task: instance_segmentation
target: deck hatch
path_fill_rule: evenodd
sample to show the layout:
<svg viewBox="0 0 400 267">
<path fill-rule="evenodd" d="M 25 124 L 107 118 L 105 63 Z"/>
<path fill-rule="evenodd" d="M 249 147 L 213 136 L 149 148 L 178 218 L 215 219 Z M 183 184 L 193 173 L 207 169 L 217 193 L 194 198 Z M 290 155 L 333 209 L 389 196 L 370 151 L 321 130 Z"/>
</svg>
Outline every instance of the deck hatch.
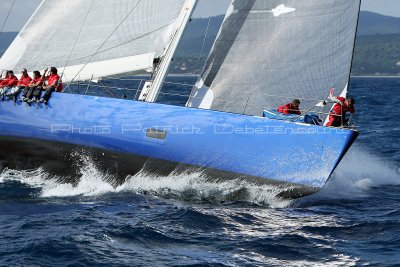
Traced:
<svg viewBox="0 0 400 267">
<path fill-rule="evenodd" d="M 167 132 L 164 130 L 150 128 L 146 130 L 146 136 L 152 138 L 163 140 L 167 139 L 166 138 Z"/>
</svg>

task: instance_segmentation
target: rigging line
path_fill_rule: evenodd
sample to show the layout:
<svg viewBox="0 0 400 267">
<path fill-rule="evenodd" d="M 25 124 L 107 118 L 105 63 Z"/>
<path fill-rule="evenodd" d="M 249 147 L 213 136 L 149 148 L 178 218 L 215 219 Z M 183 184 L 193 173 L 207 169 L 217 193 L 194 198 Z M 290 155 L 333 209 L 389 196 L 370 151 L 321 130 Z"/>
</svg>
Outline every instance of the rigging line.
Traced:
<svg viewBox="0 0 400 267">
<path fill-rule="evenodd" d="M 62 76 L 64 76 L 64 73 L 67 66 L 69 62 L 72 55 L 73 51 L 74 50 L 80 36 L 83 30 L 85 24 L 92 8 L 93 4 L 95 0 L 92 0 L 91 4 L 85 17 L 82 25 L 73 45 L 71 49 L 68 57 L 63 69 Z M 69 87 L 69 84 L 68 85 Z"/>
<path fill-rule="evenodd" d="M 205 44 L 207 37 L 209 29 L 211 22 L 211 18 L 214 14 L 215 4 L 216 4 L 216 0 L 214 0 L 211 12 L 209 16 L 207 26 L 200 53 L 199 54 L 198 61 L 200 62 L 202 55 L 204 51 Z M 190 94 L 187 103 L 191 102 L 193 98 L 193 94 L 195 90 L 196 85 L 196 77 L 195 75 L 193 82 L 193 86 Z M 198 81 L 200 77 L 201 79 L 201 74 L 199 74 L 199 76 L 197 79 Z M 186 105 L 187 107 L 187 104 Z"/>
<path fill-rule="evenodd" d="M 87 61 L 77 73 L 73 78 L 71 81 L 74 81 L 75 79 L 86 66 L 93 58 L 98 52 L 106 43 L 109 39 L 116 31 L 125 21 L 136 8 L 142 1 L 143 0 L 139 0 L 134 6 L 123 19 L 111 33 L 100 46 L 96 51 Z"/>
<path fill-rule="evenodd" d="M 119 98 L 112 90 L 109 86 L 107 86 L 104 82 L 100 80 L 99 82 L 105 90 L 109 93 L 115 98 Z"/>
<path fill-rule="evenodd" d="M 12 4 L 10 8 L 3 24 L 0 30 L 0 34 L 4 33 L 3 32 L 3 30 L 7 21 L 12 10 L 16 1 L 17 0 L 13 0 Z"/>
<path fill-rule="evenodd" d="M 214 0 L 210 15 L 209 16 L 207 25 L 204 38 L 203 37 L 203 41 L 201 49 L 199 54 L 198 61 L 200 62 L 203 52 L 204 52 L 205 44 L 210 26 L 211 22 L 211 19 L 214 14 L 215 7 L 216 1 L 217 0 Z M 194 83 L 196 82 L 194 79 Z"/>
<path fill-rule="evenodd" d="M 266 96 L 279 99 L 294 99 L 296 98 L 300 100 L 311 101 L 323 101 L 323 99 L 319 99 L 305 98 L 306 97 L 300 98 L 295 96 L 283 95 L 276 95 L 265 93 L 261 93 L 252 93 L 251 96 Z M 231 91 L 232 93 L 243 94 L 249 93 L 248 91 L 234 90 L 236 91 Z M 235 100 L 230 100 L 218 99 L 214 99 L 214 101 L 237 101 Z M 193 97 L 194 99 L 197 97 Z"/>
<path fill-rule="evenodd" d="M 107 48 L 100 51 L 96 51 L 96 52 L 90 55 L 85 56 L 78 58 L 74 59 L 77 60 L 81 60 L 86 58 L 95 56 L 96 55 L 118 47 L 122 46 L 139 39 L 152 34 L 168 26 L 170 23 L 169 24 L 160 26 L 160 27 L 154 29 L 149 32 L 128 40 L 117 45 L 112 46 Z"/>
<path fill-rule="evenodd" d="M 214 14 L 214 12 L 216 0 L 214 0 L 212 8 L 211 13 L 208 19 L 208 22 L 205 34 L 202 45 L 201 50 L 199 55 L 199 59 L 201 58 L 204 51 L 206 39 L 207 39 L 208 33 L 210 27 L 211 21 L 211 19 Z"/>
</svg>

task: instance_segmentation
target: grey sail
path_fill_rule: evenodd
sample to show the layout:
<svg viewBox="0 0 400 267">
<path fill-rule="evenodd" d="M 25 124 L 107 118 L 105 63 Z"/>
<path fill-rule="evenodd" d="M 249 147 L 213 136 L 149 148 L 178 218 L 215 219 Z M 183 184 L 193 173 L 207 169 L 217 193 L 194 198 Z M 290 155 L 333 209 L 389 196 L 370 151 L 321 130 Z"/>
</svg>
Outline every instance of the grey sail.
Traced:
<svg viewBox="0 0 400 267">
<path fill-rule="evenodd" d="M 296 98 L 302 99 L 302 108 L 306 109 L 327 97 L 329 88 L 336 88 L 338 93 L 346 88 L 350 72 L 353 49 L 360 4 L 359 0 L 233 0 L 205 66 L 204 71 L 189 100 L 188 106 L 253 115 L 261 115 L 263 109 L 275 108 Z"/>
</svg>

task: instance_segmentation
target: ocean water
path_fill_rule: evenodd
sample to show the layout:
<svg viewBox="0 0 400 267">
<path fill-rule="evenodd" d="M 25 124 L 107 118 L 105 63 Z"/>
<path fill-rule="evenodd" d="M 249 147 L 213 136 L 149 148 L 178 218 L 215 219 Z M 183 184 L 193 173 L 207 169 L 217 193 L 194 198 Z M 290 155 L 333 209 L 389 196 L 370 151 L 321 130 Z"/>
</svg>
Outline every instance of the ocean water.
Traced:
<svg viewBox="0 0 400 267">
<path fill-rule="evenodd" d="M 361 134 L 324 189 L 315 195 L 292 201 L 281 201 L 268 194 L 261 187 L 235 181 L 216 184 L 206 181 L 196 174 L 162 177 L 157 177 L 141 174 L 131 177 L 124 185 L 114 188 L 102 180 L 106 175 L 97 170 L 88 157 L 81 171 L 84 175 L 76 186 L 58 183 L 40 169 L 26 171 L 4 170 L 0 176 L 0 266 L 283 266 L 308 266 L 367 265 L 390 266 L 400 265 L 400 129 L 397 108 L 400 101 L 400 79 L 353 78 L 350 91 L 356 97 L 357 123 Z M 191 83 L 193 78 L 173 77 L 173 81 L 181 83 Z M 186 94 L 173 87 L 168 92 Z M 173 101 L 165 94 L 161 102 Z M 173 104 L 185 103 L 183 97 Z"/>
</svg>

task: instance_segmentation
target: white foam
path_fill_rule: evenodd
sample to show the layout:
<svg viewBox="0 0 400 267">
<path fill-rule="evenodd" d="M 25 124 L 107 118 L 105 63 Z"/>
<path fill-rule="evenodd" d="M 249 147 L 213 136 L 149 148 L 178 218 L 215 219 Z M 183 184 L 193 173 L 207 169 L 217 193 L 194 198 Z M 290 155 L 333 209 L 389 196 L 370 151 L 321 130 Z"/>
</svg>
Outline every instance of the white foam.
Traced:
<svg viewBox="0 0 400 267">
<path fill-rule="evenodd" d="M 43 185 L 43 181 L 42 176 L 43 178 L 44 173 L 41 169 L 29 170 L 22 171 L 14 170 L 6 168 L 7 169 L 4 169 L 0 176 L 0 182 L 3 183 L 10 180 L 13 181 L 19 181 L 23 183 L 28 184 L 34 187 L 42 187 Z"/>
<path fill-rule="evenodd" d="M 187 200 L 192 201 L 227 202 L 232 201 L 241 201 L 266 205 L 279 208 L 285 207 L 291 203 L 290 201 L 284 201 L 280 200 L 275 197 L 279 192 L 277 188 L 263 185 L 257 185 L 241 180 L 233 180 L 218 182 L 213 182 L 209 181 L 199 172 L 191 172 L 178 174 L 173 174 L 166 176 L 155 176 L 142 171 L 134 176 L 129 177 L 125 183 L 115 188 L 105 181 L 111 178 L 97 170 L 91 161 L 86 158 L 83 161 L 85 165 L 81 168 L 82 177 L 76 186 L 66 183 L 58 183 L 59 177 L 51 177 L 41 169 L 29 171 L 23 171 L 5 170 L 0 176 L 0 182 L 7 180 L 16 180 L 34 187 L 41 188 L 41 192 L 40 197 L 59 197 L 82 196 L 97 196 L 109 193 L 128 192 L 157 196 Z"/>
<path fill-rule="evenodd" d="M 372 187 L 383 185 L 400 185 L 400 174 L 398 168 L 391 163 L 383 161 L 382 159 L 354 145 L 345 156 L 323 190 L 318 194 L 327 197 L 354 197 L 365 196 Z"/>
<path fill-rule="evenodd" d="M 81 168 L 82 177 L 76 186 L 65 183 L 59 183 L 59 177 L 50 177 L 41 169 L 25 171 L 4 170 L 0 177 L 0 184 L 7 180 L 17 180 L 35 187 L 41 188 L 41 197 L 97 196 L 109 193 L 127 192 L 138 193 L 145 193 L 150 195 L 194 201 L 208 201 L 212 202 L 241 201 L 266 205 L 279 208 L 288 206 L 292 202 L 279 200 L 275 197 L 279 192 L 279 188 L 262 185 L 257 185 L 241 180 L 234 180 L 214 182 L 204 177 L 201 172 L 190 172 L 165 176 L 155 176 L 142 171 L 131 177 L 123 184 L 115 188 L 106 181 L 111 178 L 97 169 L 88 156 L 79 155 L 84 165 Z M 318 197 L 356 197 L 367 193 L 370 187 L 387 184 L 400 184 L 400 176 L 397 170 L 378 158 L 358 148 L 352 148 L 345 157 L 324 189 L 318 193 Z"/>
<path fill-rule="evenodd" d="M 93 163 L 85 155 L 83 160 L 84 164 L 81 168 L 82 177 L 76 187 L 68 183 L 61 183 L 57 181 L 61 180 L 56 176 L 52 177 L 40 168 L 33 170 L 22 171 L 6 169 L 0 174 L 0 183 L 9 180 L 18 181 L 36 188 L 42 188 L 40 197 L 62 197 L 83 195 L 88 196 L 100 195 L 106 193 L 116 191 L 111 184 L 105 182 L 107 175 L 103 174 L 95 168 Z"/>
<path fill-rule="evenodd" d="M 117 188 L 121 191 L 144 192 L 152 194 L 164 196 L 175 196 L 179 198 L 188 199 L 195 201 L 207 200 L 216 202 L 235 201 L 242 201 L 260 204 L 266 204 L 275 207 L 283 207 L 288 205 L 291 201 L 283 201 L 274 197 L 279 193 L 278 188 L 261 185 L 256 185 L 239 179 L 215 182 L 207 180 L 200 172 L 189 172 L 177 175 L 173 173 L 167 176 L 158 177 L 141 172 L 136 175 L 129 178 L 126 183 Z"/>
</svg>

